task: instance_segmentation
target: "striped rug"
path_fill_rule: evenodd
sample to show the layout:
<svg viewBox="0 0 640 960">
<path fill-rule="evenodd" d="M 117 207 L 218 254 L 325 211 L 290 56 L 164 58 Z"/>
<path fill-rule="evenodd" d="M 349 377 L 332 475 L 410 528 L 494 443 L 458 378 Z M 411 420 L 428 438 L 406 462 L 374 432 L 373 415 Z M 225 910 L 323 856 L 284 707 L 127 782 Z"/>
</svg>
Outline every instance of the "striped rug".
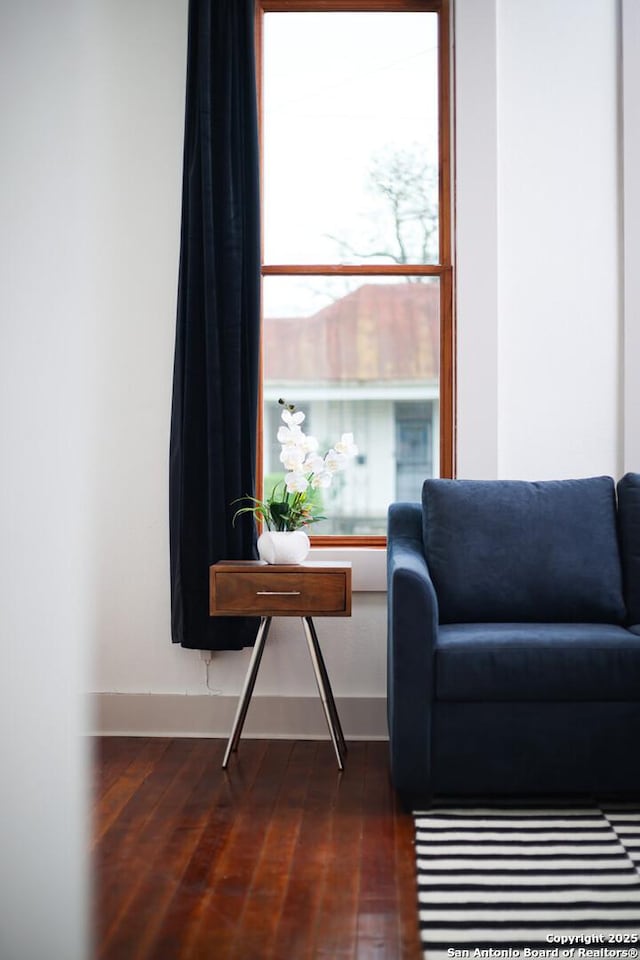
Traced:
<svg viewBox="0 0 640 960">
<path fill-rule="evenodd" d="M 640 960 L 640 804 L 567 805 L 538 802 L 500 805 L 439 803 L 425 812 L 415 812 L 419 924 L 425 960 L 473 960 L 477 958 L 557 960 Z"/>
</svg>

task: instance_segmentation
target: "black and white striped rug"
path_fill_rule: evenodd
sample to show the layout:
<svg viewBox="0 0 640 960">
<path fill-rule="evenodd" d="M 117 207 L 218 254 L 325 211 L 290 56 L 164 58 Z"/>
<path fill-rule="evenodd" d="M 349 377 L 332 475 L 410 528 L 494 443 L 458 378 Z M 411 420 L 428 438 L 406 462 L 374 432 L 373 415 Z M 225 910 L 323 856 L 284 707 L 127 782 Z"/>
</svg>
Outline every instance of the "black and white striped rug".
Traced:
<svg viewBox="0 0 640 960">
<path fill-rule="evenodd" d="M 579 805 L 520 803 L 499 805 L 441 803 L 424 812 L 415 812 L 419 925 L 425 960 L 528 960 L 640 960 L 640 804 Z"/>
</svg>

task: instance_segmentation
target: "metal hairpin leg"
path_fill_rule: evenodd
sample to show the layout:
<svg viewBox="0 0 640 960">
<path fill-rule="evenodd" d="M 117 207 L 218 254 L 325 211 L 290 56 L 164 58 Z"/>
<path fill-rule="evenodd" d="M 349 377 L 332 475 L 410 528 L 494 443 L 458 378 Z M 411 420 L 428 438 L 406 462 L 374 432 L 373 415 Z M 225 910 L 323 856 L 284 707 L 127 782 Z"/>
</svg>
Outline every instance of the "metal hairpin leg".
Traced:
<svg viewBox="0 0 640 960">
<path fill-rule="evenodd" d="M 343 753 L 347 753 L 347 746 L 345 740 L 333 694 L 331 685 L 313 621 L 311 617 L 305 618 L 308 622 L 308 624 L 318 661 L 318 663 L 325 686 L 327 697 L 333 720 L 333 724 Z"/>
<path fill-rule="evenodd" d="M 309 651 L 327 724 L 340 770 L 344 770 L 344 754 L 347 750 L 328 676 L 315 630 L 311 617 L 303 617 L 302 621 L 307 639 Z"/>
<path fill-rule="evenodd" d="M 236 750 L 241 735 L 255 683 L 272 617 L 263 617 L 261 620 L 246 676 L 234 720 L 231 734 L 229 738 L 222 765 L 223 769 L 227 767 L 231 752 Z"/>
</svg>

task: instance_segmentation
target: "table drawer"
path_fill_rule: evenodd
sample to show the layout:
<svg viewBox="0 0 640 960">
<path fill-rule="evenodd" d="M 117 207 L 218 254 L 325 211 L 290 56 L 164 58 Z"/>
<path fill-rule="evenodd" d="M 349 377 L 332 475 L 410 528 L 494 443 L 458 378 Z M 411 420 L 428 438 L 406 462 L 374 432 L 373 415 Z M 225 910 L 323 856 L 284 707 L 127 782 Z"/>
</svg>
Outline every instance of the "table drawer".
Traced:
<svg viewBox="0 0 640 960">
<path fill-rule="evenodd" d="M 347 575 L 351 571 L 314 571 L 307 569 L 298 571 L 246 570 L 226 570 L 222 567 L 212 567 L 210 614 L 216 615 L 305 616 L 350 616 L 350 586 Z"/>
</svg>

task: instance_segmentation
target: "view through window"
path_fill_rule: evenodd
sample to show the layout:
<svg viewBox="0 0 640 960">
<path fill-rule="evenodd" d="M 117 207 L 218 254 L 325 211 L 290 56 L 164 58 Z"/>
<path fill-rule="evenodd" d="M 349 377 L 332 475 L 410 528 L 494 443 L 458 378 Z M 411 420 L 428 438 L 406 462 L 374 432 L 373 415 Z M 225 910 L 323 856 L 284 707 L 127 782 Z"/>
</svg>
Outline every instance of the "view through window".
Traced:
<svg viewBox="0 0 640 960">
<path fill-rule="evenodd" d="M 265 492 L 284 476 L 276 437 L 283 398 L 306 413 L 305 431 L 316 436 L 324 452 L 346 431 L 353 432 L 359 453 L 329 489 L 318 491 L 327 519 L 313 526 L 313 535 L 374 538 L 384 536 L 388 504 L 395 500 L 419 500 L 423 479 L 452 471 L 452 375 L 441 367 L 452 362 L 448 157 L 447 86 L 442 51 L 446 46 L 445 4 L 388 3 L 388 9 L 339 10 L 324 2 L 319 12 L 310 0 L 307 11 L 264 2 L 261 24 L 264 264 L 263 271 L 263 468 Z"/>
</svg>

